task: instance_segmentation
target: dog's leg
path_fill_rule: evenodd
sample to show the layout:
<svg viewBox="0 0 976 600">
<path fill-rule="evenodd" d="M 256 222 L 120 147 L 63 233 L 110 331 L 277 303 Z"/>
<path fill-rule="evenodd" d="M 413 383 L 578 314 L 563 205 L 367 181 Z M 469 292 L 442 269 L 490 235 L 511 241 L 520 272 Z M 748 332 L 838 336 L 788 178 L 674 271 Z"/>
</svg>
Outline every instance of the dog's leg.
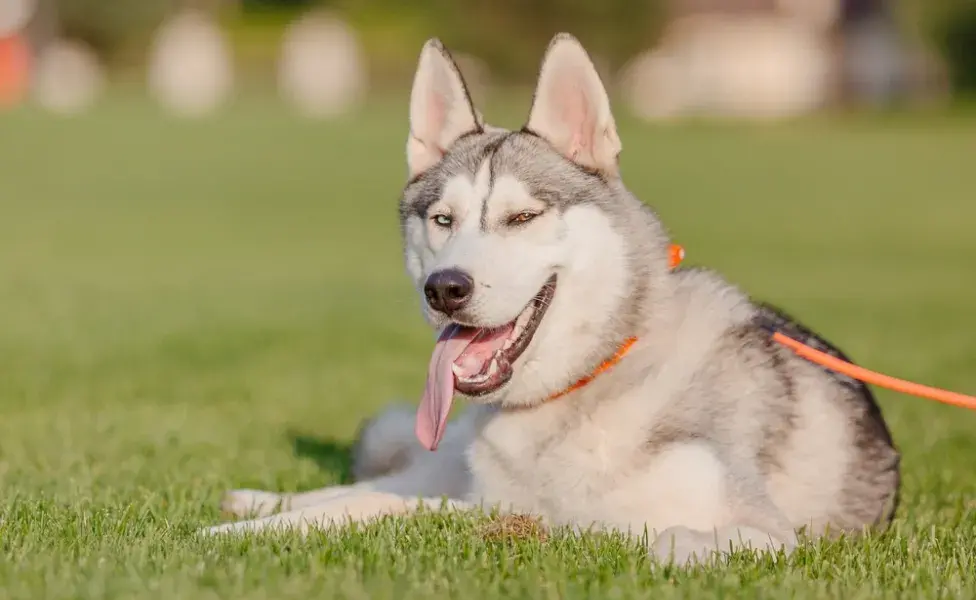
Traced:
<svg viewBox="0 0 976 600">
<path fill-rule="evenodd" d="M 743 525 L 734 525 L 707 531 L 700 531 L 681 526 L 667 528 L 654 539 L 652 551 L 659 562 L 685 565 L 697 562 L 706 563 L 710 558 L 744 550 L 767 552 L 776 552 L 782 549 L 788 554 L 796 547 L 796 535 L 786 535 L 784 539 L 766 531 Z"/>
<path fill-rule="evenodd" d="M 396 427 L 403 428 L 408 426 L 412 446 L 401 468 L 387 474 L 351 485 L 335 486 L 298 494 L 284 494 L 250 489 L 234 490 L 225 495 L 221 504 L 222 510 L 238 517 L 269 516 L 280 510 L 295 510 L 321 504 L 353 492 L 383 492 L 410 497 L 437 497 L 462 498 L 468 493 L 470 477 L 465 458 L 465 450 L 472 434 L 471 427 L 472 416 L 465 414 L 451 425 L 438 451 L 433 453 L 422 448 L 413 437 L 413 421 L 406 422 L 400 411 L 388 413 L 397 416 L 396 420 L 389 418 L 373 419 L 376 425 L 364 427 L 358 446 L 363 454 L 354 456 L 354 463 L 365 463 L 386 451 L 382 446 L 380 434 L 394 437 L 402 445 L 403 432 L 395 432 Z"/>
<path fill-rule="evenodd" d="M 225 524 L 203 530 L 202 533 L 212 534 L 296 530 L 305 534 L 310 528 L 326 529 L 347 524 L 351 522 L 366 523 L 385 516 L 408 515 L 423 509 L 439 510 L 442 506 L 455 511 L 465 511 L 474 510 L 476 506 L 462 501 L 429 497 L 415 498 L 384 492 L 365 492 L 353 491 L 335 498 L 325 503 L 258 519 Z"/>
<path fill-rule="evenodd" d="M 656 515 L 655 538 L 649 540 L 649 550 L 658 561 L 686 564 L 692 561 L 706 562 L 716 555 L 743 550 L 767 551 L 792 550 L 797 544 L 796 534 L 790 522 L 765 492 L 766 486 L 760 470 L 750 461 L 723 454 L 707 443 L 696 442 L 671 445 L 659 451 L 649 470 L 658 491 L 657 500 L 663 510 Z"/>
<path fill-rule="evenodd" d="M 419 463 L 406 471 L 350 485 L 339 485 L 297 494 L 285 494 L 256 490 L 234 490 L 226 494 L 221 505 L 223 511 L 240 517 L 257 516 L 268 516 L 280 511 L 290 511 L 320 505 L 347 495 L 375 492 L 393 494 L 408 497 L 424 496 L 458 498 L 467 492 L 467 475 L 462 469 L 451 469 L 451 461 L 433 460 Z M 446 469 L 435 474 L 432 466 L 441 466 Z"/>
<path fill-rule="evenodd" d="M 351 485 L 335 486 L 298 494 L 284 494 L 255 490 L 235 490 L 226 494 L 221 505 L 223 511 L 239 516 L 268 516 L 280 510 L 293 510 L 319 505 L 350 494 L 378 492 L 408 497 L 438 497 L 445 496 L 455 499 L 463 497 L 469 492 L 469 476 L 462 453 L 451 453 L 451 448 L 443 448 L 437 452 L 422 456 L 404 471 Z"/>
<path fill-rule="evenodd" d="M 661 532 L 652 542 L 652 550 L 657 559 L 664 563 L 673 562 L 679 566 L 695 562 L 706 562 L 712 558 L 740 551 L 777 552 L 781 549 L 788 554 L 798 545 L 798 539 L 795 531 L 778 508 L 764 495 L 752 495 L 747 502 L 739 502 L 731 525 L 717 527 L 709 531 L 700 531 L 681 526 L 670 527 Z"/>
<path fill-rule="evenodd" d="M 227 492 L 220 503 L 222 512 L 239 517 L 246 517 L 250 516 L 259 517 L 268 516 L 280 511 L 286 511 L 321 504 L 338 497 L 358 490 L 363 491 L 369 491 L 368 482 L 353 485 L 338 485 L 302 493 L 290 494 L 284 494 L 267 491 L 250 489 L 240 489 Z"/>
</svg>

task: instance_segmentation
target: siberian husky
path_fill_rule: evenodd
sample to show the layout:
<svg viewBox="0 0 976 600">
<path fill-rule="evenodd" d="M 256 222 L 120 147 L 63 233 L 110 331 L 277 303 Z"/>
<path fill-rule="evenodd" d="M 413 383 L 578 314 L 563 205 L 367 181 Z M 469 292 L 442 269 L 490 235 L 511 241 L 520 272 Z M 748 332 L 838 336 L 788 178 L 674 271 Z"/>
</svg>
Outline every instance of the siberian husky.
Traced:
<svg viewBox="0 0 976 600">
<path fill-rule="evenodd" d="M 423 46 L 412 90 L 407 155 L 409 177 L 399 202 L 406 268 L 418 291 L 426 318 L 438 334 L 419 411 L 396 406 L 363 425 L 354 453 L 355 484 L 288 496 L 253 490 L 230 491 L 223 507 L 234 514 L 260 517 L 207 529 L 209 533 L 334 526 L 430 508 L 499 510 L 534 515 L 553 525 L 636 534 L 657 559 L 684 561 L 738 549 L 791 551 L 803 530 L 813 538 L 887 527 L 898 499 L 900 458 L 868 387 L 810 363 L 772 341 L 770 331 L 781 331 L 843 359 L 841 352 L 775 308 L 759 304 L 709 270 L 669 268 L 669 237 L 653 211 L 626 190 L 618 170 L 619 139 L 606 91 L 586 51 L 574 37 L 562 33 L 553 39 L 543 60 L 527 124 L 517 132 L 487 126 L 472 104 L 457 65 L 436 38 Z M 450 424 L 447 417 L 455 394 L 468 400 L 469 408 Z"/>
</svg>

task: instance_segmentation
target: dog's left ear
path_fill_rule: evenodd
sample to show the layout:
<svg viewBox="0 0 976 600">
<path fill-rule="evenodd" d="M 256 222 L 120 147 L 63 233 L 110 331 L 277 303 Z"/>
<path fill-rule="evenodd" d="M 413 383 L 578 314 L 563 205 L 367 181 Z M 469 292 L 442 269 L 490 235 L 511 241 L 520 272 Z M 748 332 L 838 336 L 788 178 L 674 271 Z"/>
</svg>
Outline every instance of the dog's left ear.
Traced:
<svg viewBox="0 0 976 600">
<path fill-rule="evenodd" d="M 526 128 L 546 140 L 558 151 L 581 166 L 609 175 L 616 175 L 618 171 L 618 157 L 621 146 L 606 90 L 589 56 L 578 40 L 570 34 L 562 33 L 553 38 L 543 60 L 530 114 Z"/>
</svg>

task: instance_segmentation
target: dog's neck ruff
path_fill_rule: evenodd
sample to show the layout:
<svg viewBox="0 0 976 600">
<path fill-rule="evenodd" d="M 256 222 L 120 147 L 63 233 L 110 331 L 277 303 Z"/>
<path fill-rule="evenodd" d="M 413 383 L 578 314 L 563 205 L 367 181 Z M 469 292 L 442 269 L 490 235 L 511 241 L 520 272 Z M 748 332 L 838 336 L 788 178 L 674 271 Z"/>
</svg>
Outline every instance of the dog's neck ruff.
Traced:
<svg viewBox="0 0 976 600">
<path fill-rule="evenodd" d="M 614 354 L 605 360 L 589 374 L 581 378 L 566 388 L 547 397 L 545 401 L 547 403 L 565 396 L 586 386 L 602 374 L 610 370 L 624 358 L 638 341 L 638 337 L 630 337 L 624 341 Z M 678 267 L 684 258 L 685 254 L 683 247 L 677 244 L 672 244 L 669 249 L 669 265 L 672 270 Z"/>
</svg>

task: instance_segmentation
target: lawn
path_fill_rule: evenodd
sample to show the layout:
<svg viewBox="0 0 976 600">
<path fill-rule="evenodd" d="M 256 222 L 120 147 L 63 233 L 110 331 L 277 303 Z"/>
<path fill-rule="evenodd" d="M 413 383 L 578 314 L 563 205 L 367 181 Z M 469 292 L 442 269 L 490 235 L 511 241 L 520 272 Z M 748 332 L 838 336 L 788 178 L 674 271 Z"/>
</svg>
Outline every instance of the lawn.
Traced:
<svg viewBox="0 0 976 600">
<path fill-rule="evenodd" d="M 405 106 L 378 105 L 339 123 L 311 123 L 292 118 L 270 103 L 245 102 L 214 119 L 193 123 L 168 120 L 138 102 L 118 100 L 81 119 L 61 120 L 26 110 L 0 119 L 0 598 L 182 598 L 711 597 L 976 597 L 976 414 L 880 390 L 880 401 L 903 455 L 903 499 L 892 531 L 877 537 L 804 547 L 788 560 L 739 557 L 726 568 L 678 570 L 649 563 L 634 543 L 614 536 L 504 542 L 485 540 L 476 522 L 430 514 L 415 521 L 392 520 L 341 534 L 225 540 L 199 539 L 194 530 L 219 521 L 218 499 L 226 488 L 308 489 L 347 480 L 349 446 L 359 422 L 394 398 L 418 399 L 432 342 L 402 268 L 395 206 L 404 175 Z M 699 125 L 653 128 L 621 118 L 624 175 L 635 193 L 657 208 L 694 263 L 715 267 L 758 298 L 774 301 L 828 336 L 865 366 L 934 385 L 976 393 L 976 119 L 958 116 L 823 119 L 775 127 Z M 518 125 L 517 112 L 502 108 L 503 124 Z"/>
</svg>

